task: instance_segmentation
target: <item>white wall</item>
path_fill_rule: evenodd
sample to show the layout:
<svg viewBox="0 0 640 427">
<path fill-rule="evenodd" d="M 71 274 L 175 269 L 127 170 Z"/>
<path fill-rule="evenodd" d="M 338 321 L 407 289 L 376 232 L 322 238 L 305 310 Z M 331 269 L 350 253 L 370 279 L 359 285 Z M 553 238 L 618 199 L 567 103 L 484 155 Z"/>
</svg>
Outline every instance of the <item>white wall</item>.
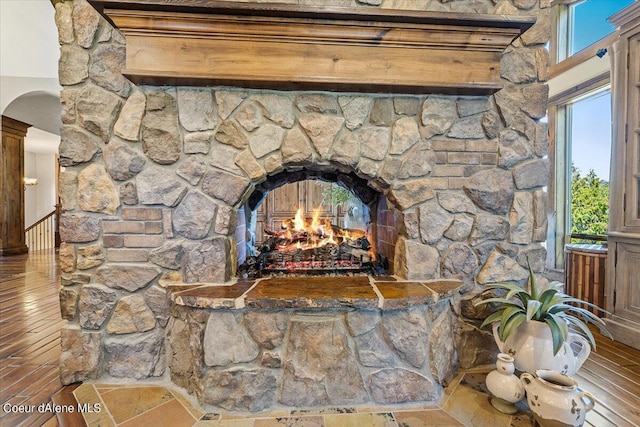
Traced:
<svg viewBox="0 0 640 427">
<path fill-rule="evenodd" d="M 0 76 L 15 76 L 39 78 L 57 78 L 57 63 L 59 55 L 58 36 L 54 17 L 55 9 L 50 0 L 0 0 L 0 20 L 2 32 L 0 43 L 2 58 L 0 65 Z"/>
<path fill-rule="evenodd" d="M 55 154 L 37 154 L 36 159 L 37 168 L 38 186 L 38 207 L 37 205 L 38 218 L 41 218 L 55 209 L 56 200 L 55 193 Z"/>
<path fill-rule="evenodd" d="M 25 176 L 31 178 L 37 178 L 38 184 L 34 186 L 27 186 L 25 192 L 25 227 L 27 227 L 54 210 L 56 201 L 55 184 L 55 173 L 56 165 L 55 154 L 47 153 L 34 153 L 25 151 Z"/>
<path fill-rule="evenodd" d="M 59 134 L 60 122 L 60 107 L 58 98 L 61 88 L 58 81 L 58 64 L 59 52 L 58 35 L 54 17 L 55 10 L 51 0 L 0 0 L 0 112 L 4 115 L 40 128 L 55 134 Z M 30 95 L 21 101 L 19 106 L 13 103 L 26 94 Z"/>
<path fill-rule="evenodd" d="M 25 206 L 24 211 L 25 227 L 28 227 L 37 221 L 38 217 L 37 210 L 37 198 L 38 186 L 25 186 Z M 36 178 L 37 163 L 36 158 L 38 154 L 25 151 L 24 156 L 25 169 L 24 171 L 25 177 L 32 178 Z"/>
</svg>

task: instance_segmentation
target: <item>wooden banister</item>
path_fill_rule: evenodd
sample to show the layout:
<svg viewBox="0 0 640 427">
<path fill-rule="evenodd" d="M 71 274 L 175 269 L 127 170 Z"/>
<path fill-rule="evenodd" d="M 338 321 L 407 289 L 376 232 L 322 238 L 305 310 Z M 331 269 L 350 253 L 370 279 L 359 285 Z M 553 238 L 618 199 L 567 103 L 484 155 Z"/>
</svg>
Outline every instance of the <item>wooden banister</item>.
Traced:
<svg viewBox="0 0 640 427">
<path fill-rule="evenodd" d="M 30 252 L 31 251 L 54 248 L 55 247 L 59 247 L 58 226 L 58 221 L 60 210 L 59 205 L 56 205 L 56 209 L 25 229 L 25 241 Z"/>
</svg>

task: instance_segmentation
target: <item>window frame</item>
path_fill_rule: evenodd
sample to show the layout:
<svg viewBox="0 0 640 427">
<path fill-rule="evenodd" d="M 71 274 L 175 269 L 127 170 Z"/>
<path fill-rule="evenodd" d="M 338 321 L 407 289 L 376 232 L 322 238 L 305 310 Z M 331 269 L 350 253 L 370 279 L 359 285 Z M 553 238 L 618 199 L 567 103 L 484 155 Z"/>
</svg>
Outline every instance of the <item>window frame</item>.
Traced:
<svg viewBox="0 0 640 427">
<path fill-rule="evenodd" d="M 572 117 L 571 112 L 572 104 L 605 90 L 612 91 L 610 73 L 606 72 L 573 87 L 549 99 L 548 107 L 550 143 L 549 154 L 552 167 L 549 190 L 549 211 L 555 213 L 555 220 L 553 226 L 553 230 L 547 243 L 548 252 L 553 250 L 553 268 L 564 268 L 564 251 L 565 245 L 571 243 L 571 151 L 572 147 L 571 140 Z"/>
<path fill-rule="evenodd" d="M 602 49 L 608 50 L 611 46 L 613 42 L 619 38 L 619 34 L 617 30 L 572 55 L 569 55 L 570 47 L 570 33 L 572 15 L 569 10 L 571 5 L 583 2 L 588 0 L 553 0 L 551 3 L 552 19 L 553 20 L 550 50 L 550 56 L 551 62 L 549 79 L 555 77 L 572 68 L 577 66 L 593 57 Z"/>
<path fill-rule="evenodd" d="M 549 225 L 551 229 L 548 234 L 547 247 L 548 252 L 554 252 L 548 255 L 548 267 L 554 269 L 564 269 L 564 245 L 570 243 L 570 203 L 571 167 L 566 165 L 571 147 L 567 142 L 570 138 L 571 123 L 567 115 L 567 105 L 607 87 L 612 91 L 612 97 L 616 96 L 611 87 L 611 69 L 587 80 L 579 82 L 575 85 L 551 97 L 548 102 L 548 116 L 550 141 L 549 152 L 551 167 L 550 183 L 548 188 L 549 200 L 549 212 L 556 216 Z M 552 0 L 550 4 L 553 24 L 550 47 L 550 69 L 549 76 L 550 80 L 570 70 L 579 67 L 591 59 L 602 49 L 607 49 L 607 55 L 613 55 L 611 47 L 620 36 L 619 29 L 570 56 L 566 57 L 569 51 L 569 33 L 570 6 L 585 0 Z M 560 61 L 562 51 L 565 57 Z"/>
</svg>

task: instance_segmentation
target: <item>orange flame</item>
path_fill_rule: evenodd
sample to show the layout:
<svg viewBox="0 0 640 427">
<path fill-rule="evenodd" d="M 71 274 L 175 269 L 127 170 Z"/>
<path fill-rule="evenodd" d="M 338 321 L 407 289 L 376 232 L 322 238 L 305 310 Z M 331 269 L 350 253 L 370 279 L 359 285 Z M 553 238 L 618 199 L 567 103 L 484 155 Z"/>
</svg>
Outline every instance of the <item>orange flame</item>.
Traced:
<svg viewBox="0 0 640 427">
<path fill-rule="evenodd" d="M 331 230 L 327 239 L 327 244 L 337 244 L 338 242 L 334 239 L 334 235 L 333 230 Z"/>
<path fill-rule="evenodd" d="M 295 216 L 294 221 L 294 230 L 297 231 L 301 231 L 305 230 L 305 222 L 302 216 L 302 211 L 299 207 Z"/>
<path fill-rule="evenodd" d="M 314 208 L 311 225 L 310 228 L 315 231 L 320 231 L 321 224 L 320 223 L 320 216 L 321 210 L 320 208 L 316 208 L 315 210 Z"/>
<path fill-rule="evenodd" d="M 300 238 L 294 233 L 304 234 L 304 240 L 299 240 L 282 248 L 282 250 L 310 249 L 332 244 L 337 245 L 344 239 L 354 240 L 366 236 L 366 231 L 362 230 L 341 230 L 336 234 L 329 218 L 321 218 L 321 208 L 314 209 L 311 222 L 307 221 L 303 214 L 303 209 L 299 208 L 296 213 L 295 217 L 291 220 L 286 220 L 282 222 L 282 228 L 286 230 L 284 234 L 285 238 L 291 240 Z"/>
</svg>

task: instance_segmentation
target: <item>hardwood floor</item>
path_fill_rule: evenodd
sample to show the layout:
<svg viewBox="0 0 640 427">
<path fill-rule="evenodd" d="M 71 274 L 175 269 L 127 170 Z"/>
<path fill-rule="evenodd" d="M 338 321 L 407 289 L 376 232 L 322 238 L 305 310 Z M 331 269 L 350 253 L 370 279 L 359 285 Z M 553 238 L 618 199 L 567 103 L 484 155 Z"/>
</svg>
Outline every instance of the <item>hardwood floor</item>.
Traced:
<svg viewBox="0 0 640 427">
<path fill-rule="evenodd" d="M 640 351 L 634 349 L 623 344 L 613 341 L 596 333 L 597 347 L 596 351 L 592 351 L 590 357 L 576 375 L 579 387 L 589 392 L 595 397 L 596 403 L 594 410 L 587 414 L 587 424 L 597 427 L 606 426 L 640 426 Z"/>
<path fill-rule="evenodd" d="M 52 395 L 62 389 L 59 379 L 58 363 L 60 352 L 60 329 L 63 322 L 60 316 L 58 298 L 58 275 L 57 257 L 51 250 L 38 253 L 0 258 L 0 404 L 23 405 L 37 405 L 49 402 Z M 593 395 L 596 400 L 595 409 L 588 413 L 586 425 L 598 427 L 615 426 L 640 426 L 640 352 L 624 345 L 596 335 L 598 346 L 576 376 L 579 386 Z M 3 409 L 0 413 L 0 426 L 54 426 L 58 423 L 51 413 L 5 413 Z M 65 390 L 71 391 L 75 387 L 66 387 L 57 396 L 65 395 Z"/>
<path fill-rule="evenodd" d="M 60 316 L 58 290 L 59 291 L 57 259 L 53 251 L 47 250 L 24 255 L 0 257 L 0 402 L 4 407 L 6 402 L 12 405 L 37 405 L 49 402 L 52 394 L 60 390 L 62 386 L 59 379 L 60 331 L 63 321 Z M 0 426 L 28 426 L 57 425 L 53 412 L 6 413 L 3 407 L 0 414 Z"/>
</svg>

